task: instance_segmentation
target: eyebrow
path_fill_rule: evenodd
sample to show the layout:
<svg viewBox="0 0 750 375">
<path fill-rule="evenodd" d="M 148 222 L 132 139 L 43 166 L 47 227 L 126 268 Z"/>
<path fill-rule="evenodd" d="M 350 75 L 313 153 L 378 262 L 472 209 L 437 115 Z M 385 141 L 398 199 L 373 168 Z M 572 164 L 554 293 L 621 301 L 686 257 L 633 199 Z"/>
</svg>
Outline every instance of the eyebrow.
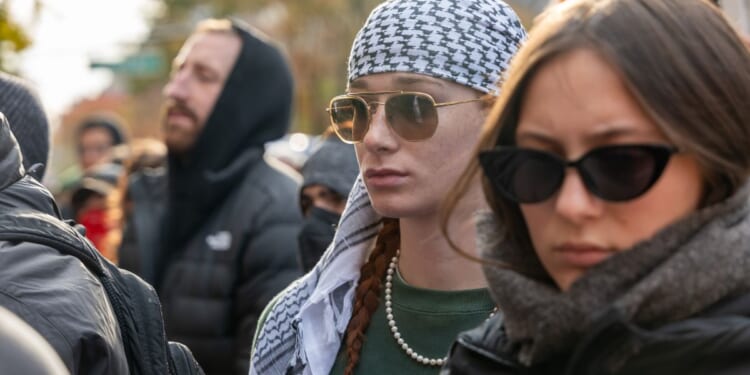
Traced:
<svg viewBox="0 0 750 375">
<path fill-rule="evenodd" d="M 359 80 L 360 81 L 356 81 L 350 82 L 349 87 L 349 89 L 359 89 L 366 90 L 368 87 L 367 83 L 363 81 Z"/>
<path fill-rule="evenodd" d="M 585 140 L 587 144 L 595 144 L 603 142 L 622 136 L 636 135 L 653 136 L 658 134 L 651 131 L 647 131 L 629 126 L 624 124 L 603 124 L 602 128 L 596 130 L 589 134 L 585 135 Z M 560 144 L 555 136 L 550 135 L 533 129 L 516 134 L 516 142 L 517 144 L 524 140 L 529 141 L 534 141 L 553 146 L 559 146 Z"/>
<path fill-rule="evenodd" d="M 401 85 L 411 85 L 426 84 L 436 86 L 439 88 L 444 88 L 443 83 L 437 80 L 418 77 L 404 76 L 398 76 L 394 80 L 396 84 Z"/>
<path fill-rule="evenodd" d="M 552 146 L 558 146 L 559 143 L 554 136 L 549 135 L 536 131 L 532 129 L 516 134 L 516 139 L 515 143 L 518 144 L 522 143 L 523 140 L 539 142 L 545 144 Z"/>
<path fill-rule="evenodd" d="M 433 79 L 417 77 L 405 76 L 398 76 L 394 78 L 393 83 L 398 86 L 409 86 L 423 84 L 437 86 L 435 87 L 442 89 L 446 87 L 441 81 Z M 366 81 L 358 80 L 350 83 L 349 85 L 349 89 L 367 90 L 369 86 Z"/>
</svg>

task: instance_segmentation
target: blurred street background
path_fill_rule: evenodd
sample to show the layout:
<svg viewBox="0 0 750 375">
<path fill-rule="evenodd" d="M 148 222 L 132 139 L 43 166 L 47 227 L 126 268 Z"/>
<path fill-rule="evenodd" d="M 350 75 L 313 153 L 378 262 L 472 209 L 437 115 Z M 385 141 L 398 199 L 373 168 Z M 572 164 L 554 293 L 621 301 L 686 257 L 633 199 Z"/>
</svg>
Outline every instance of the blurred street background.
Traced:
<svg viewBox="0 0 750 375">
<path fill-rule="evenodd" d="M 210 17 L 236 17 L 260 29 L 282 44 L 291 63 L 296 84 L 292 131 L 299 134 L 287 138 L 268 148 L 269 152 L 285 153 L 293 164 L 301 162 L 312 142 L 304 135 L 318 135 L 329 125 L 325 109 L 329 99 L 344 90 L 349 46 L 370 10 L 381 0 L 120 0 L 0 0 L 0 69 L 26 78 L 37 87 L 53 128 L 53 154 L 46 184 L 54 189 L 65 184 L 67 176 L 79 176 L 73 137 L 75 128 L 83 118 L 94 113 L 113 113 L 121 118 L 129 138 L 160 138 L 159 113 L 162 102 L 161 91 L 169 74 L 171 61 L 197 21 Z M 534 17 L 549 0 L 508 0 L 529 28 Z M 746 0 L 726 0 L 725 9 L 748 32 L 748 8 L 736 5 Z"/>
</svg>

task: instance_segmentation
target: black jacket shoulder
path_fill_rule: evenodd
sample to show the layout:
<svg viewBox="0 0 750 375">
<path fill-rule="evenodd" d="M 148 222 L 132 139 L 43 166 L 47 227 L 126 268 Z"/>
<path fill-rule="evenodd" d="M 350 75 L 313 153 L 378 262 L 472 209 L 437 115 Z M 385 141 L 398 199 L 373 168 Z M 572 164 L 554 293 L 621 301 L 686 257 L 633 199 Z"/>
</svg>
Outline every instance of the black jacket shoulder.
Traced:
<svg viewBox="0 0 750 375">
<path fill-rule="evenodd" d="M 18 243 L 0 242 L 0 262 L 4 269 L 13 272 L 0 272 L 0 304 L 20 317 L 40 333 L 56 351 L 72 374 L 128 374 L 127 359 L 123 348 L 118 324 L 101 283 L 77 258 L 61 254 L 55 249 L 46 246 L 24 242 Z"/>
<path fill-rule="evenodd" d="M 571 374 L 605 374 L 630 375 L 653 373 L 668 374 L 709 374 L 730 375 L 750 373 L 750 357 L 746 354 L 750 345 L 750 294 L 721 302 L 700 314 L 690 318 L 651 329 L 636 326 L 626 321 L 614 310 L 609 314 L 605 314 L 594 330 L 580 340 L 580 344 L 569 353 L 559 358 L 535 367 L 525 367 L 517 362 L 503 326 L 501 315 L 496 316 L 475 329 L 461 333 L 451 349 L 448 360 L 440 375 L 487 374 Z M 611 367 L 610 354 L 619 351 L 626 343 L 634 352 L 615 367 Z"/>
</svg>

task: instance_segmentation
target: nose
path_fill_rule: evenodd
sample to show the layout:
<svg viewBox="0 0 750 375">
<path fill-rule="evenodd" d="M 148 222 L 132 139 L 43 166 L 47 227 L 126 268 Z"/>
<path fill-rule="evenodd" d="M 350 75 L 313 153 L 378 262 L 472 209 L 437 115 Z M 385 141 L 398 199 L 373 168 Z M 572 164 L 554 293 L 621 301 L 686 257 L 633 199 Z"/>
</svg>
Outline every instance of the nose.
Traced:
<svg viewBox="0 0 750 375">
<path fill-rule="evenodd" d="M 371 120 L 368 131 L 367 131 L 362 142 L 369 152 L 381 153 L 395 150 L 398 146 L 398 141 L 395 134 L 388 124 L 384 106 L 373 103 L 371 106 Z"/>
<path fill-rule="evenodd" d="M 165 86 L 163 90 L 163 95 L 168 98 L 183 100 L 187 98 L 189 90 L 188 89 L 188 82 L 187 75 L 184 70 L 179 70 L 173 74 L 168 82 Z"/>
<path fill-rule="evenodd" d="M 579 173 L 573 168 L 567 168 L 565 176 L 562 185 L 555 199 L 555 209 L 558 214 L 575 224 L 581 224 L 591 219 L 598 217 L 602 212 L 604 202 L 593 194 L 587 189 L 583 180 Z"/>
</svg>

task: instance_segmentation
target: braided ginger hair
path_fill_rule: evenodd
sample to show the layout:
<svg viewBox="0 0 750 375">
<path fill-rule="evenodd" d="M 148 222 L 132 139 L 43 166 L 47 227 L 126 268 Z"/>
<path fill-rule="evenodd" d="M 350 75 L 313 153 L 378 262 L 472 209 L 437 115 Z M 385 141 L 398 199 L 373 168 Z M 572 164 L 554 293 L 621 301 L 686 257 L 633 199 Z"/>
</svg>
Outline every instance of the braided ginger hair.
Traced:
<svg viewBox="0 0 750 375">
<path fill-rule="evenodd" d="M 346 344 L 347 364 L 344 371 L 344 375 L 352 375 L 359 361 L 365 334 L 371 321 L 372 316 L 379 306 L 382 285 L 390 260 L 396 253 L 400 245 L 400 233 L 398 219 L 383 219 L 383 226 L 378 234 L 374 249 L 368 259 L 361 268 L 360 278 L 355 295 L 355 300 L 351 319 L 346 330 Z"/>
</svg>

